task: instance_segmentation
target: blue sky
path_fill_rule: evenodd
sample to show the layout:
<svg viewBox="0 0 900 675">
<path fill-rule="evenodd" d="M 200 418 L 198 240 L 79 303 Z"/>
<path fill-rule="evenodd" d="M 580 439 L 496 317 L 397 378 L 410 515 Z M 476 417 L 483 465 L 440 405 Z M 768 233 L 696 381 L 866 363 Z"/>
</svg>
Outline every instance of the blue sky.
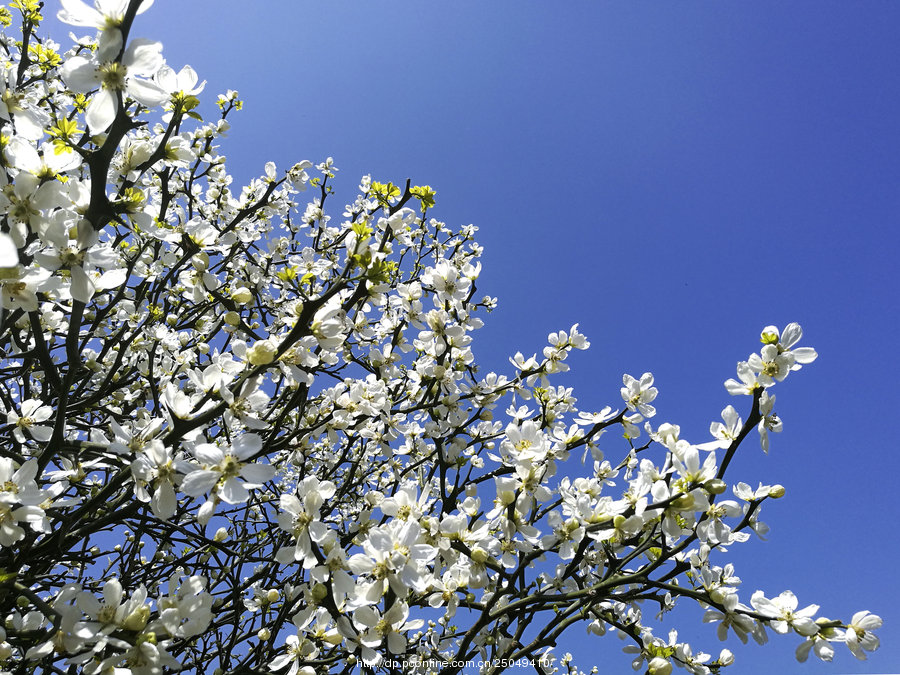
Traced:
<svg viewBox="0 0 900 675">
<path fill-rule="evenodd" d="M 767 647 L 732 645 L 738 660 L 731 673 L 887 673 L 900 663 L 897 507 L 898 441 L 897 278 L 900 147 L 899 4 L 888 2 L 697 3 L 599 2 L 312 3 L 303 1 L 159 0 L 138 21 L 132 35 L 161 39 L 170 66 L 192 65 L 208 82 L 203 105 L 210 112 L 217 93 L 236 88 L 246 102 L 224 147 L 236 182 L 260 174 L 267 159 L 282 165 L 333 156 L 340 170 L 335 205 L 352 198 L 360 175 L 400 183 L 408 177 L 437 189 L 436 216 L 454 225 L 477 224 L 485 251 L 480 291 L 500 298 L 500 306 L 476 338 L 476 355 L 485 370 L 505 371 L 509 354 L 540 351 L 548 333 L 579 322 L 593 348 L 574 357 L 568 378 L 585 410 L 618 405 L 621 373 L 654 372 L 660 391 L 655 422 L 678 422 L 689 439 L 705 442 L 709 425 L 729 402 L 746 409 L 747 400 L 732 401 L 721 384 L 757 346 L 763 326 L 798 321 L 821 357 L 775 390 L 785 427 L 766 457 L 751 437 L 728 471 L 733 481 L 783 483 L 788 495 L 763 511 L 772 534 L 731 550 L 746 598 L 758 587 L 771 596 L 789 587 L 804 605 L 817 601 L 826 615 L 848 619 L 859 608 L 883 615 L 882 648 L 863 664 L 842 648 L 832 664 L 794 662 L 796 638 L 775 636 Z M 584 667 L 597 663 L 603 672 L 628 672 L 628 660 L 615 639 L 589 641 L 576 634 L 571 647 Z M 696 611 L 675 624 L 696 648 L 717 653 L 721 645 Z M 65 43 L 66 29 L 52 22 L 54 36 Z"/>
</svg>

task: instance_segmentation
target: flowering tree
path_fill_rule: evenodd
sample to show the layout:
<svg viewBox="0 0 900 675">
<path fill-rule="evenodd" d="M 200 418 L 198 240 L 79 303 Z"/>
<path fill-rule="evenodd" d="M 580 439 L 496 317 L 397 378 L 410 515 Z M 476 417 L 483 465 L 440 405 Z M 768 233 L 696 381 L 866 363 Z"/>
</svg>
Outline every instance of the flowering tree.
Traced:
<svg viewBox="0 0 900 675">
<path fill-rule="evenodd" d="M 165 66 L 160 43 L 130 37 L 132 23 L 151 0 L 62 0 L 61 20 L 98 32 L 67 49 L 37 35 L 42 7 L 36 0 L 16 0 L 0 12 L 3 26 L 21 25 L 20 35 L 1 35 L 0 118 L 2 133 L 0 268 L 0 405 L 5 418 L 0 444 L 0 661 L 3 673 L 421 673 L 497 672 L 526 662 L 536 673 L 581 672 L 553 648 L 570 627 L 625 638 L 635 669 L 665 675 L 676 665 L 696 674 L 718 673 L 734 660 L 727 648 L 714 659 L 676 638 L 657 638 L 644 612 L 666 614 L 679 600 L 700 603 L 720 634 L 766 642 L 768 630 L 799 635 L 798 659 L 832 659 L 834 643 L 844 643 L 859 658 L 877 647 L 878 616 L 860 611 L 847 622 L 820 617 L 816 604 L 801 608 L 790 590 L 772 599 L 757 591 L 741 602 L 739 582 L 725 548 L 765 533 L 761 505 L 784 494 L 782 486 L 728 485 L 724 476 L 738 448 L 754 431 L 767 451 L 769 432 L 780 431 L 772 387 L 815 358 L 797 324 L 763 329 L 761 350 L 742 362 L 726 390 L 747 400 L 743 414 L 729 404 L 707 442 L 690 443 L 674 424 L 653 425 L 654 377 L 624 375 L 620 403 L 597 412 L 579 411 L 571 390 L 550 384 L 571 351 L 589 347 L 578 327 L 552 334 L 541 356 L 514 355 L 507 375 L 479 372 L 470 338 L 495 300 L 476 296 L 480 249 L 472 226 L 457 231 L 430 216 L 436 193 L 429 187 L 362 179 L 357 196 L 331 217 L 333 162 L 300 162 L 283 173 L 268 163 L 264 175 L 236 193 L 216 145 L 241 102 L 234 91 L 218 98 L 219 119 L 206 121 L 197 113 L 202 86 L 192 69 Z"/>
</svg>

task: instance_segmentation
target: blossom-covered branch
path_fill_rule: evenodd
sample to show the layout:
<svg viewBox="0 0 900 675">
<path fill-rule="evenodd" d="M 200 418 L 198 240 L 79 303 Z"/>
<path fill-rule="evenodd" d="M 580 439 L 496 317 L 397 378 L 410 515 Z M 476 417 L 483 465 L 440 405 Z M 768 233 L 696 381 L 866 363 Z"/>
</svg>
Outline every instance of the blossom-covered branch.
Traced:
<svg viewBox="0 0 900 675">
<path fill-rule="evenodd" d="M 241 102 L 233 90 L 220 96 L 213 120 L 200 115 L 204 84 L 191 68 L 166 65 L 161 44 L 131 35 L 148 0 L 63 0 L 59 18 L 89 32 L 67 48 L 39 35 L 42 4 L 17 0 L 0 12 L 3 26 L 0 83 L 0 421 L 0 673 L 115 673 L 462 673 L 472 662 L 489 674 L 526 661 L 538 672 L 581 672 L 556 646 L 570 629 L 624 637 L 635 668 L 664 675 L 677 666 L 699 675 L 720 672 L 735 660 L 726 648 L 714 658 L 670 634 L 657 637 L 645 612 L 665 614 L 679 602 L 698 603 L 720 635 L 765 642 L 769 631 L 799 635 L 797 657 L 831 659 L 840 642 L 859 658 L 877 647 L 878 616 L 861 611 L 845 622 L 824 617 L 786 591 L 775 597 L 743 590 L 726 550 L 768 530 L 759 519 L 765 502 L 785 495 L 781 485 L 750 486 L 725 474 L 751 434 L 769 451 L 769 433 L 781 431 L 773 388 L 816 357 L 797 324 L 763 329 L 761 350 L 740 363 L 726 389 L 745 403 L 724 408 L 708 439 L 685 439 L 674 423 L 656 424 L 654 376 L 624 376 L 618 402 L 598 411 L 581 410 L 572 390 L 556 383 L 572 352 L 590 347 L 577 325 L 550 335 L 541 355 L 514 354 L 505 372 L 485 372 L 476 364 L 472 336 L 497 301 L 477 292 L 481 251 L 473 225 L 455 229 L 431 216 L 437 196 L 431 186 L 363 179 L 349 203 L 333 207 L 334 162 L 300 162 L 280 172 L 273 163 L 240 191 L 233 186 L 218 146 Z"/>
</svg>

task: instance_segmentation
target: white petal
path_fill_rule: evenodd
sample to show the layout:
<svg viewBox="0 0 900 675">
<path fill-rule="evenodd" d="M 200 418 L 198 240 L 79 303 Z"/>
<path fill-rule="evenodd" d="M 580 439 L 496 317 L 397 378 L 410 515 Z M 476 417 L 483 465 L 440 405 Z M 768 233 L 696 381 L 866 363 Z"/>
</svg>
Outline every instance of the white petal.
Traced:
<svg viewBox="0 0 900 675">
<path fill-rule="evenodd" d="M 246 465 L 241 469 L 240 475 L 249 483 L 257 485 L 261 485 L 267 481 L 272 479 L 276 473 L 275 468 L 270 465 L 254 463 Z"/>
<path fill-rule="evenodd" d="M 794 322 L 787 325 L 781 335 L 779 340 L 785 349 L 789 349 L 802 338 L 802 330 L 800 325 Z"/>
<path fill-rule="evenodd" d="M 40 173 L 42 166 L 41 159 L 36 149 L 29 142 L 18 136 L 11 139 L 5 147 L 4 153 L 8 162 L 16 168 L 34 174 Z"/>
<path fill-rule="evenodd" d="M 112 578 L 104 585 L 103 592 L 104 602 L 109 606 L 116 607 L 120 604 L 123 596 L 123 590 L 120 582 L 116 578 Z"/>
<path fill-rule="evenodd" d="M 806 347 L 804 348 L 797 348 L 791 352 L 793 355 L 796 362 L 802 364 L 807 364 L 813 362 L 817 357 L 817 352 L 812 348 Z"/>
<path fill-rule="evenodd" d="M 92 27 L 100 28 L 104 23 L 103 16 L 95 9 L 87 5 L 80 0 L 61 0 L 62 9 L 57 13 L 57 17 L 60 21 L 72 25 Z"/>
<path fill-rule="evenodd" d="M 208 470 L 198 470 L 186 475 L 179 489 L 189 496 L 198 496 L 207 492 L 214 487 L 220 476 L 219 472 Z"/>
<path fill-rule="evenodd" d="M 161 519 L 166 520 L 172 516 L 176 512 L 177 503 L 174 488 L 170 482 L 166 481 L 161 481 L 156 490 L 151 501 L 151 506 L 155 515 Z"/>
<path fill-rule="evenodd" d="M 17 266 L 19 262 L 18 251 L 12 239 L 6 234 L 0 232 L 0 268 L 13 268 Z"/>
<path fill-rule="evenodd" d="M 162 48 L 162 43 L 143 38 L 139 38 L 132 41 L 128 46 L 123 57 L 123 64 L 127 67 L 129 75 L 139 75 L 151 78 L 162 66 L 164 62 L 161 52 Z"/>
<path fill-rule="evenodd" d="M 153 77 L 160 86 L 169 92 L 175 92 L 179 90 L 178 82 L 178 78 L 174 70 L 169 65 L 164 65 Z"/>
<path fill-rule="evenodd" d="M 98 36 L 98 43 L 96 53 L 96 58 L 102 62 L 109 62 L 114 60 L 120 53 L 123 45 L 123 37 L 120 29 L 116 28 L 108 28 L 100 32 Z"/>
<path fill-rule="evenodd" d="M 128 0 L 95 0 L 95 4 L 98 10 L 103 16 L 110 17 L 120 16 L 124 14 L 128 5 Z"/>
<path fill-rule="evenodd" d="M 280 505 L 282 509 L 295 516 L 303 512 L 302 505 L 295 495 L 282 494 L 280 498 Z"/>
<path fill-rule="evenodd" d="M 107 130 L 112 124 L 115 118 L 118 104 L 115 92 L 108 90 L 102 89 L 95 93 L 87 108 L 86 121 L 92 133 L 101 133 Z"/>
<path fill-rule="evenodd" d="M 94 294 L 95 290 L 93 284 L 88 276 L 81 267 L 72 267 L 70 271 L 71 273 L 71 283 L 70 290 L 72 297 L 76 300 L 85 303 L 89 303 Z"/>
<path fill-rule="evenodd" d="M 81 165 L 82 161 L 81 156 L 76 152 L 70 149 L 65 148 L 60 151 L 51 143 L 44 143 L 42 146 L 43 160 L 47 167 L 55 173 L 63 173 L 75 169 Z"/>
<path fill-rule="evenodd" d="M 104 290 L 121 286 L 125 281 L 127 277 L 127 271 L 123 268 L 104 272 L 94 283 L 97 290 Z"/>
<path fill-rule="evenodd" d="M 178 74 L 178 83 L 180 84 L 180 88 L 185 91 L 194 91 L 198 81 L 198 76 L 191 66 L 185 65 Z M 202 89 L 203 85 L 199 87 Z"/>
<path fill-rule="evenodd" d="M 53 429 L 45 426 L 33 426 L 28 429 L 31 435 L 37 442 L 45 442 L 49 441 L 53 434 Z"/>
<path fill-rule="evenodd" d="M 203 443 L 198 445 L 193 449 L 193 453 L 202 463 L 213 465 L 219 464 L 224 459 L 225 455 L 221 448 L 213 444 L 207 443 Z"/>
<path fill-rule="evenodd" d="M 64 81 L 69 88 L 77 92 L 84 93 L 97 87 L 100 82 L 100 77 L 97 64 L 87 58 L 79 56 L 75 56 L 65 62 L 61 69 L 60 73 Z"/>
<path fill-rule="evenodd" d="M 62 183 L 55 181 L 51 181 L 41 185 L 35 192 L 32 198 L 32 204 L 39 210 L 52 209 L 63 205 L 64 191 Z"/>
<path fill-rule="evenodd" d="M 17 133 L 23 137 L 36 142 L 42 138 L 44 131 L 44 127 L 48 126 L 50 121 L 49 116 L 38 111 L 29 109 L 27 110 L 18 111 L 13 115 Z"/>
<path fill-rule="evenodd" d="M 151 108 L 166 102 L 170 97 L 169 93 L 164 89 L 158 85 L 150 81 L 136 78 L 129 78 L 126 83 L 126 92 L 133 98 L 145 106 Z"/>
<path fill-rule="evenodd" d="M 237 504 L 245 502 L 249 499 L 249 492 L 237 477 L 232 477 L 227 480 L 223 486 L 220 493 L 223 501 L 230 504 Z"/>
<path fill-rule="evenodd" d="M 257 434 L 245 434 L 237 438 L 233 443 L 233 451 L 235 456 L 239 459 L 243 460 L 248 458 L 260 451 L 262 447 L 262 438 Z"/>
</svg>

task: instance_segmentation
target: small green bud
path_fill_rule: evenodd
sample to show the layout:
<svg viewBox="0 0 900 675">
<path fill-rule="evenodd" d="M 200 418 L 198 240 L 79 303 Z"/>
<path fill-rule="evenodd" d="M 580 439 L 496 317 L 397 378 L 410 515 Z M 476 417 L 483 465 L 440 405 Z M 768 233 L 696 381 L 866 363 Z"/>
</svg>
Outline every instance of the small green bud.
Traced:
<svg viewBox="0 0 900 675">
<path fill-rule="evenodd" d="M 727 484 L 720 479 L 716 478 L 711 479 L 704 484 L 705 489 L 711 494 L 715 495 L 719 495 L 725 492 L 727 488 Z"/>
</svg>

